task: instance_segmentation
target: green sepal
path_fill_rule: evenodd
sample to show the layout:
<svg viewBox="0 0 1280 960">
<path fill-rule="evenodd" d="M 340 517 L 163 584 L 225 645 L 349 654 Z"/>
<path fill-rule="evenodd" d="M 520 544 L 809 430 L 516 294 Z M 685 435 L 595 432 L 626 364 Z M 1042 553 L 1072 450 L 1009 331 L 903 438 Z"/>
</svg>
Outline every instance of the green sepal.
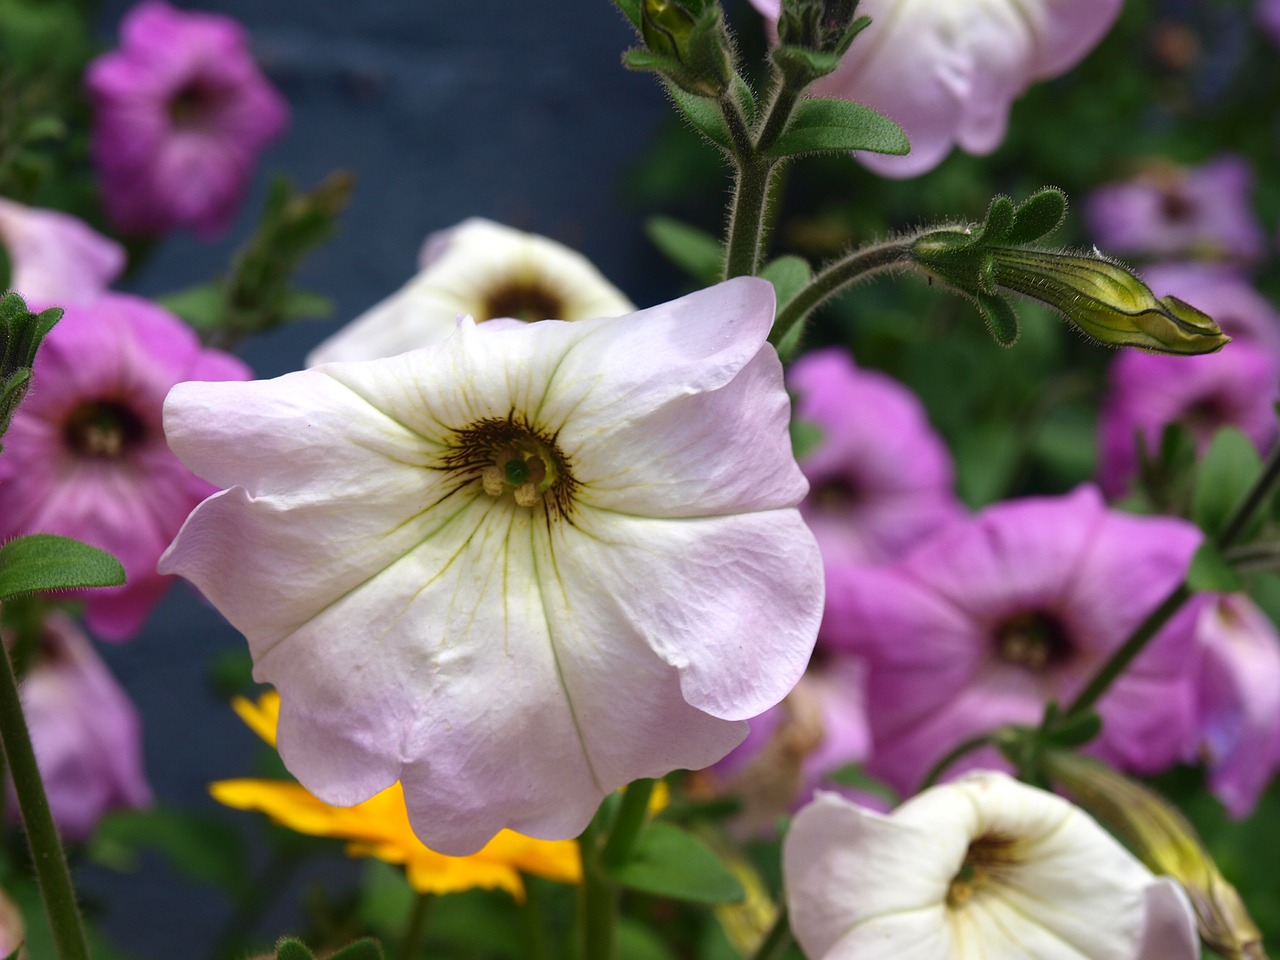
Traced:
<svg viewBox="0 0 1280 960">
<path fill-rule="evenodd" d="M 990 203 L 984 224 L 974 242 L 995 245 L 1005 243 L 1013 230 L 1015 222 L 1015 208 L 1011 198 L 998 194 Z"/>
<path fill-rule="evenodd" d="M 379 941 L 372 938 L 363 938 L 347 945 L 329 956 L 328 960 L 384 960 L 384 953 Z"/>
<path fill-rule="evenodd" d="M 280 939 L 276 944 L 275 949 L 276 960 L 315 960 L 313 953 L 303 942 L 295 938 L 288 937 Z"/>
<path fill-rule="evenodd" d="M 1017 340 L 1020 333 L 1019 321 L 1014 310 L 1004 298 L 997 294 L 988 294 L 979 290 L 975 292 L 975 301 L 991 334 L 998 344 L 1005 347 L 1011 347 Z"/>
<path fill-rule="evenodd" d="M 1243 591 L 1246 587 L 1241 577 L 1212 542 L 1204 542 L 1193 556 L 1186 577 L 1187 585 L 1191 590 L 1220 593 L 1233 593 Z"/>
<path fill-rule="evenodd" d="M 12 540 L 0 547 L 0 600 L 34 592 L 119 585 L 125 583 L 125 571 L 117 559 L 107 552 L 70 538 L 47 534 L 33 534 Z"/>
<path fill-rule="evenodd" d="M 833 98 L 809 98 L 800 101 L 786 129 L 765 152 L 770 157 L 783 157 L 824 152 L 842 152 L 850 150 L 861 150 L 902 156 L 909 151 L 909 142 L 901 127 L 888 118 L 860 104 Z"/>
<path fill-rule="evenodd" d="M 730 152 L 735 149 L 718 101 L 712 98 L 691 94 L 668 81 L 665 86 L 674 103 L 695 128 L 716 145 Z M 739 77 L 735 77 L 732 88 L 736 100 L 742 111 L 745 123 L 749 125 L 754 122 L 756 104 L 749 86 Z"/>
<path fill-rule="evenodd" d="M 613 0 L 615 5 L 627 18 L 638 32 L 642 29 L 641 10 L 641 4 L 640 0 Z"/>
<path fill-rule="evenodd" d="M 647 825 L 637 839 L 626 862 L 609 870 L 610 875 L 619 884 L 630 889 L 668 898 L 708 904 L 736 902 L 744 898 L 745 892 L 740 882 L 731 871 L 704 842 L 688 832 L 670 824 L 658 822 Z"/>
<path fill-rule="evenodd" d="M 1088 710 L 1063 720 L 1059 719 L 1055 716 L 1049 725 L 1045 727 L 1045 740 L 1048 744 L 1068 749 L 1073 749 L 1083 746 L 1092 741 L 1101 733 L 1103 726 L 1102 718 L 1096 711 Z M 1046 715 L 1046 724 L 1050 722 Z"/>
<path fill-rule="evenodd" d="M 669 56 L 653 52 L 640 47 L 627 49 L 622 56 L 622 63 L 625 68 L 638 72 L 651 72 L 665 75 L 667 73 L 680 68 L 680 62 Z"/>
<path fill-rule="evenodd" d="M 1065 220 L 1067 208 L 1067 197 L 1061 189 L 1054 187 L 1044 187 L 1015 208 L 1015 225 L 1004 241 L 1012 245 L 1019 245 L 1035 242 L 1055 232 Z"/>
<path fill-rule="evenodd" d="M 779 45 L 772 50 L 770 54 L 772 60 L 793 88 L 802 88 L 816 80 L 833 72 L 839 64 L 841 57 L 839 53 L 816 50 L 796 45 Z"/>
<path fill-rule="evenodd" d="M 1253 444 L 1244 433 L 1234 428 L 1224 428 L 1216 432 L 1198 470 L 1192 502 L 1192 518 L 1209 537 L 1218 534 L 1262 470 L 1261 461 Z"/>
<path fill-rule="evenodd" d="M 704 231 L 676 219 L 662 216 L 648 218 L 645 224 L 646 235 L 665 256 L 696 280 L 707 285 L 713 284 L 721 279 L 724 267 L 724 249 L 720 241 Z"/>
</svg>

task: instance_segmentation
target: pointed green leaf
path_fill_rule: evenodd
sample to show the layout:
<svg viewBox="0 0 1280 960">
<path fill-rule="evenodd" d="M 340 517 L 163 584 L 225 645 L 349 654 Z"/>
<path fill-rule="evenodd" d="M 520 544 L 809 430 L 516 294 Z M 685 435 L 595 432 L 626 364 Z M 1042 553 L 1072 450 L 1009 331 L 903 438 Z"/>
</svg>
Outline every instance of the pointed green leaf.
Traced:
<svg viewBox="0 0 1280 960">
<path fill-rule="evenodd" d="M 766 152 L 769 156 L 781 157 L 820 152 L 841 152 L 851 150 L 864 150 L 881 153 L 901 155 L 909 151 L 909 143 L 901 128 L 891 120 L 865 106 L 840 99 L 811 98 L 800 101 L 785 131 Z"/>
<path fill-rule="evenodd" d="M 673 84 L 667 83 L 666 88 L 676 106 L 697 130 L 717 145 L 727 150 L 733 150 L 729 132 L 716 100 L 689 94 Z"/>
<path fill-rule="evenodd" d="M 1051 234 L 1059 228 L 1065 219 L 1067 207 L 1067 198 L 1063 191 L 1055 187 L 1047 187 L 1034 194 L 1016 208 L 1015 215 L 1015 225 L 1006 242 L 1012 245 L 1020 245 L 1034 242 Z"/>
<path fill-rule="evenodd" d="M 612 878 L 625 887 L 659 896 L 702 903 L 739 902 L 745 895 L 741 883 L 708 846 L 692 834 L 670 824 L 658 822 L 649 824 L 640 835 L 627 862 L 611 871 Z"/>
<path fill-rule="evenodd" d="M 178 316 L 197 331 L 203 332 L 218 330 L 222 323 L 227 310 L 223 288 L 220 284 L 205 284 L 155 298 L 158 303 Z"/>
<path fill-rule="evenodd" d="M 351 943 L 329 956 L 329 960 L 384 960 L 384 954 L 380 943 L 372 938 L 365 938 Z"/>
<path fill-rule="evenodd" d="M 1015 209 L 1012 201 L 1007 196 L 997 196 L 992 199 L 980 234 L 980 238 L 982 243 L 995 245 L 1005 243 L 1014 226 L 1015 216 Z"/>
<path fill-rule="evenodd" d="M 1223 593 L 1232 593 L 1242 591 L 1245 586 L 1241 577 L 1211 542 L 1204 542 L 1193 556 L 1187 575 L 1187 585 L 1191 590 Z"/>
<path fill-rule="evenodd" d="M 638 31 L 642 29 L 641 0 L 614 0 L 615 5 L 627 18 Z"/>
<path fill-rule="evenodd" d="M 778 66 L 785 72 L 789 70 L 798 72 L 811 82 L 834 71 L 840 62 L 839 53 L 820 51 L 794 45 L 779 45 L 772 50 L 771 57 Z"/>
<path fill-rule="evenodd" d="M 41 591 L 118 585 L 125 583 L 125 573 L 119 562 L 108 553 L 74 539 L 46 534 L 34 534 L 9 541 L 0 548 L 0 600 L 23 594 Z"/>
<path fill-rule="evenodd" d="M 1261 462 L 1253 443 L 1240 431 L 1234 428 L 1224 428 L 1216 433 L 1198 471 L 1192 505 L 1192 519 L 1211 537 L 1219 532 L 1261 471 Z"/>
<path fill-rule="evenodd" d="M 792 255 L 786 255 L 773 260 L 760 272 L 760 276 L 770 281 L 774 285 L 777 301 L 777 310 L 781 311 L 811 280 L 813 275 L 811 265 L 803 258 Z"/>
<path fill-rule="evenodd" d="M 276 960 L 315 960 L 314 956 L 308 947 L 300 940 L 293 938 L 281 938 L 276 945 Z"/>
<path fill-rule="evenodd" d="M 999 345 L 1007 347 L 1012 346 L 1018 338 L 1020 332 L 1018 319 L 1015 312 L 1005 299 L 998 295 L 990 295 L 979 291 L 976 295 L 979 308 L 990 332 Z"/>
<path fill-rule="evenodd" d="M 646 234 L 665 256 L 695 279 L 709 285 L 720 280 L 724 267 L 724 250 L 720 241 L 702 230 L 672 218 L 657 216 L 649 219 L 645 225 Z"/>
</svg>

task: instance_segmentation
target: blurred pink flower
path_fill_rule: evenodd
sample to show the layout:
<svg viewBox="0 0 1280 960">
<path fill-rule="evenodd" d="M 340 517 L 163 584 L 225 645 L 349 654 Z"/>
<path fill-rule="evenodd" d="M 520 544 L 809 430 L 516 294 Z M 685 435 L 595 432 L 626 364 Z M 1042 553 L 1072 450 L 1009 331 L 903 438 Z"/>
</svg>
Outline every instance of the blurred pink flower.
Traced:
<svg viewBox="0 0 1280 960">
<path fill-rule="evenodd" d="M 1270 619 L 1243 594 L 1205 597 L 1200 603 L 1195 635 L 1203 651 L 1199 688 L 1199 732 L 1202 752 L 1208 767 L 1210 787 L 1234 817 L 1248 816 L 1276 771 L 1280 738 L 1280 637 Z"/>
<path fill-rule="evenodd" d="M 871 25 L 856 38 L 834 73 L 818 81 L 811 89 L 815 95 L 841 98 L 865 104 L 896 121 L 905 130 L 912 148 L 904 157 L 859 152 L 858 159 L 874 172 L 891 177 L 914 177 L 936 167 L 956 144 L 970 154 L 990 154 L 1004 139 L 1010 106 L 1032 83 L 1062 74 L 1084 57 L 1110 28 L 1121 7 L 1121 0 L 863 0 L 857 12 L 871 17 Z M 776 24 L 779 0 L 751 0 L 757 9 Z"/>
<path fill-rule="evenodd" d="M 792 456 L 781 364 L 766 340 L 775 312 L 772 286 L 745 276 L 641 312 L 614 318 L 504 324 L 462 322 L 444 342 L 385 359 L 326 364 L 267 382 L 179 385 L 166 401 L 165 432 L 186 465 L 225 489 L 196 508 L 161 561 L 161 569 L 190 578 L 249 640 L 257 677 L 280 692 L 279 752 L 294 775 L 324 802 L 351 806 L 401 780 L 414 830 L 428 847 L 455 856 L 475 851 L 505 826 L 545 840 L 577 836 L 609 792 L 636 778 L 704 767 L 723 756 L 747 734 L 745 721 L 779 702 L 798 680 L 811 654 L 823 604 L 819 550 L 795 507 L 808 488 Z"/>
<path fill-rule="evenodd" d="M 8 287 L 30 301 L 42 301 L 59 305 L 84 302 L 95 297 L 119 276 L 125 264 L 125 252 L 120 245 L 101 235 L 73 216 L 57 211 L 27 207 L 0 197 L 0 245 L 8 256 L 11 274 Z"/>
<path fill-rule="evenodd" d="M 799 509 L 818 540 L 825 562 L 883 562 L 893 560 L 925 536 L 962 513 L 952 490 L 954 478 L 950 452 L 929 423 L 923 406 L 910 390 L 883 373 L 856 368 L 846 351 L 834 348 L 814 352 L 799 359 L 788 372 L 788 383 L 796 398 L 795 419 L 818 426 L 823 436 L 816 446 L 802 455 L 799 462 L 812 488 Z"/>
<path fill-rule="evenodd" d="M 1096 189 L 1085 201 L 1084 214 L 1095 243 L 1109 253 L 1123 256 L 1176 257 L 1254 261 L 1265 255 L 1266 239 L 1252 207 L 1253 172 L 1244 157 L 1227 153 L 1197 167 L 1181 167 L 1162 160 L 1152 163 L 1133 180 L 1106 184 Z"/>
<path fill-rule="evenodd" d="M 1280 393 L 1280 376 L 1274 356 L 1260 345 L 1241 340 L 1214 354 L 1184 357 L 1149 354 L 1135 350 L 1122 350 L 1111 362 L 1099 429 L 1100 456 L 1098 478 L 1104 493 L 1113 498 L 1123 495 L 1137 470 L 1139 437 L 1151 456 L 1158 451 L 1163 428 L 1172 423 L 1184 424 L 1201 454 L 1209 446 L 1216 430 L 1229 426 L 1242 430 L 1263 453 L 1276 437 L 1275 404 Z"/>
<path fill-rule="evenodd" d="M 90 63 L 85 80 L 95 109 L 91 152 L 101 180 L 102 199 L 109 218 L 122 231 L 147 235 L 185 226 L 207 236 L 225 228 L 243 198 L 259 153 L 285 128 L 289 112 L 283 99 L 264 77 L 249 54 L 247 37 L 239 24 L 227 16 L 178 10 L 159 0 L 144 0 L 121 21 L 121 46 Z"/>
<path fill-rule="evenodd" d="M 1023 499 L 996 504 L 966 522 L 956 522 L 924 542 L 897 564 L 883 568 L 839 566 L 828 570 L 828 598 L 821 639 L 868 660 L 867 709 L 875 746 L 867 770 L 906 793 L 916 788 L 932 764 L 960 741 L 1008 723 L 1037 723 L 1048 700 L 1068 701 L 1109 656 L 1182 579 L 1202 536 L 1192 524 L 1173 518 L 1132 516 L 1107 509 L 1094 488 L 1085 486 L 1068 496 Z M 1190 755 L 1194 738 L 1196 649 L 1193 611 L 1183 610 L 1100 700 L 1104 729 L 1091 749 L 1118 766 L 1149 773 Z M 973 754 L 953 769 L 1003 763 L 992 750 Z"/>
<path fill-rule="evenodd" d="M 1260 0 L 1256 8 L 1256 15 L 1260 24 L 1276 44 L 1280 45 L 1280 0 Z"/>
<path fill-rule="evenodd" d="M 203 349 L 190 329 L 158 305 L 134 296 L 108 293 L 86 306 L 71 306 L 44 341 L 33 367 L 33 385 L 5 437 L 5 456 L 0 457 L 0 538 L 36 532 L 60 534 L 83 540 L 114 554 L 124 566 L 128 580 L 123 586 L 83 592 L 87 623 L 96 633 L 111 640 L 127 639 L 136 632 L 171 580 L 156 573 L 155 563 L 192 508 L 215 489 L 189 472 L 165 444 L 161 406 L 172 385 L 187 379 L 244 379 L 252 374 L 239 360 L 221 352 Z"/>
<path fill-rule="evenodd" d="M 133 704 L 71 618 L 55 613 L 46 619 L 44 638 L 21 685 L 23 707 L 53 816 L 64 837 L 78 841 L 89 839 L 98 820 L 109 811 L 122 807 L 139 808 L 151 804 L 151 792 L 143 771 L 140 722 Z M 11 796 L 10 811 L 17 812 Z"/>
</svg>

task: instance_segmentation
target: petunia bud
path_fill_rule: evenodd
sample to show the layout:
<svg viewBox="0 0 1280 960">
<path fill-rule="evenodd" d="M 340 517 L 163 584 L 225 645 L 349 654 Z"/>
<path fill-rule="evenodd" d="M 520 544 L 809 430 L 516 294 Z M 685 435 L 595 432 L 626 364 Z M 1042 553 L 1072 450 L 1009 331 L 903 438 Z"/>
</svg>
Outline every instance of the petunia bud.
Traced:
<svg viewBox="0 0 1280 960">
<path fill-rule="evenodd" d="M 911 243 L 911 257 L 918 268 L 975 301 L 996 339 L 1007 346 L 1017 338 L 1018 321 L 1003 295 L 1012 292 L 1039 301 L 1056 310 L 1087 335 L 1112 346 L 1132 346 L 1159 353 L 1191 355 L 1215 352 L 1230 341 L 1212 318 L 1176 297 L 1157 298 L 1149 287 L 1123 266 L 1098 252 L 1078 253 L 1029 245 L 1056 228 L 1065 212 L 1065 198 L 1055 189 L 1045 189 L 1017 207 L 1006 197 L 994 198 L 985 221 L 979 228 L 933 230 L 919 236 Z"/>
<path fill-rule="evenodd" d="M 25 396 L 30 383 L 31 371 L 36 352 L 44 338 L 61 317 L 63 310 L 51 308 L 35 315 L 27 310 L 25 301 L 15 292 L 0 297 L 0 438 L 5 433 L 19 404 Z"/>
<path fill-rule="evenodd" d="M 1228 960 L 1265 960 L 1261 936 L 1235 888 L 1224 879 L 1191 825 L 1173 805 L 1152 790 L 1098 762 L 1069 752 L 1052 750 L 1044 755 L 1043 768 L 1052 782 L 1066 790 L 1072 799 L 1116 834 L 1151 871 L 1175 878 L 1186 892 L 1195 911 L 1201 940 L 1211 949 Z"/>
<path fill-rule="evenodd" d="M 731 46 L 723 23 L 723 12 L 719 4 L 705 0 L 643 0 L 641 8 L 641 31 L 649 56 L 628 59 L 629 65 L 639 69 L 653 69 L 686 92 L 705 97 L 718 97 L 727 89 L 733 76 Z"/>
<path fill-rule="evenodd" d="M 870 17 L 856 15 L 858 0 L 785 0 L 781 5 L 777 27 L 779 43 L 770 55 L 794 87 L 800 88 L 834 71 L 856 35 L 870 23 Z"/>
</svg>

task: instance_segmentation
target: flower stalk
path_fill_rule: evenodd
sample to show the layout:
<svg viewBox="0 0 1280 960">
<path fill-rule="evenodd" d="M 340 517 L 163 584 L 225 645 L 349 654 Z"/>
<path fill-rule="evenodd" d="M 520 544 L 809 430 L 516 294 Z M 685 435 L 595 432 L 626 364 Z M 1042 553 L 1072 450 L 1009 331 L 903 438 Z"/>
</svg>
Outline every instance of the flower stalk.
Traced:
<svg viewBox="0 0 1280 960">
<path fill-rule="evenodd" d="M 780 908 L 776 919 L 750 960 L 781 960 L 795 943 L 790 927 L 788 914 L 784 903 Z"/>
<path fill-rule="evenodd" d="M 0 660 L 0 738 L 13 781 L 32 854 L 32 859 L 59 960 L 88 960 L 88 948 L 63 847 L 53 819 L 38 768 L 10 659 L 6 651 Z"/>
</svg>

